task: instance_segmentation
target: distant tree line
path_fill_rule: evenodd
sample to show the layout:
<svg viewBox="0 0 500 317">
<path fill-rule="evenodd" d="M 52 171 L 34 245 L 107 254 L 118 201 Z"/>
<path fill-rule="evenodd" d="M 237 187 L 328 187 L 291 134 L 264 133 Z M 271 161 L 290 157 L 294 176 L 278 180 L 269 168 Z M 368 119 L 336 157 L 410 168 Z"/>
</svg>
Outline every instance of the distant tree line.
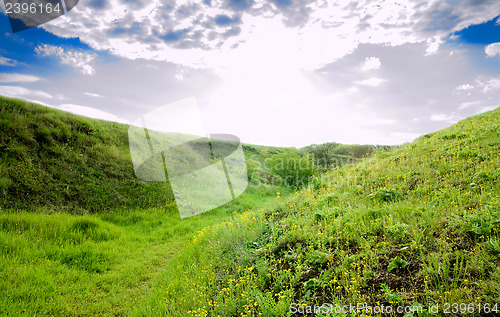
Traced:
<svg viewBox="0 0 500 317">
<path fill-rule="evenodd" d="M 357 161 L 370 155 L 376 151 L 388 151 L 392 146 L 381 145 L 357 144 L 344 144 L 333 142 L 329 142 L 329 143 L 309 145 L 300 149 L 301 152 L 306 153 L 313 156 L 317 167 L 322 170 L 326 170 L 336 166 L 340 166 Z"/>
<path fill-rule="evenodd" d="M 293 148 L 275 148 L 269 147 L 258 150 L 256 148 L 246 149 L 247 153 L 253 152 L 250 160 L 247 158 L 247 165 L 249 173 L 249 180 L 253 179 L 254 183 L 259 177 L 259 179 L 272 184 L 298 188 L 308 185 L 314 174 L 325 172 L 333 167 L 337 167 L 356 162 L 370 155 L 376 151 L 387 151 L 391 146 L 371 145 L 349 145 L 332 142 L 328 143 L 310 145 L 299 149 Z M 259 154 L 255 153 L 256 149 Z"/>
</svg>

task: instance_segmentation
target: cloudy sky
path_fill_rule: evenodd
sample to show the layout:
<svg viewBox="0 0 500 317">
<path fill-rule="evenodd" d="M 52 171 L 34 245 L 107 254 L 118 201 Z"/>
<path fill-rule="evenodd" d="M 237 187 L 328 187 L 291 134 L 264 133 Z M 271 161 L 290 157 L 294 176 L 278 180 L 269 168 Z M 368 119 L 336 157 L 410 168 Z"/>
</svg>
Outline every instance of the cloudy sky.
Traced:
<svg viewBox="0 0 500 317">
<path fill-rule="evenodd" d="M 192 96 L 197 97 L 207 132 L 235 134 L 247 143 L 287 146 L 296 146 L 333 141 L 348 143 L 399 144 L 413 140 L 417 136 L 448 126 L 467 116 L 496 108 L 500 102 L 500 2 L 496 0 L 363 0 L 356 1 L 266 0 L 203 0 L 199 1 L 129 0 L 82 0 L 75 8 L 63 16 L 36 28 L 13 34 L 2 2 L 0 9 L 0 94 L 27 99 L 84 115 L 122 122 L 132 122 L 142 114 L 163 105 Z"/>
</svg>

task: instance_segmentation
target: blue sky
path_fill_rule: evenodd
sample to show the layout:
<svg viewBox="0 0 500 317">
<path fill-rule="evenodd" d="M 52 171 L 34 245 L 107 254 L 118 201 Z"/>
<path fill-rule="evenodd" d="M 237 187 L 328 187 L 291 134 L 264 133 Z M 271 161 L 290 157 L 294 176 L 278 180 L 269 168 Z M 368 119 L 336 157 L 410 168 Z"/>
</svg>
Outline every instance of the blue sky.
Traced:
<svg viewBox="0 0 500 317">
<path fill-rule="evenodd" d="M 7 16 L 0 12 L 0 94 L 31 100 L 76 113 L 121 122 L 131 122 L 143 113 L 171 102 L 193 96 L 197 98 L 208 131 L 212 133 L 232 133 L 248 143 L 295 146 L 332 141 L 350 143 L 398 144 L 410 141 L 419 135 L 445 127 L 473 114 L 492 109 L 500 104 L 500 4 L 496 2 L 464 0 L 453 2 L 431 1 L 424 5 L 414 0 L 392 1 L 246 1 L 179 1 L 166 4 L 160 1 L 137 1 L 101 0 L 81 2 L 65 15 L 36 28 L 12 34 Z"/>
<path fill-rule="evenodd" d="M 470 62 L 483 72 L 493 75 L 497 75 L 500 74 L 500 64 L 498 58 L 490 58 L 485 52 L 485 46 L 491 44 L 500 42 L 500 23 L 498 23 L 499 16 L 498 16 L 486 22 L 472 25 L 457 32 L 450 33 L 451 37 L 457 36 L 455 40 L 448 38 L 446 42 L 450 47 L 463 48 L 467 50 Z"/>
<path fill-rule="evenodd" d="M 94 50 L 86 44 L 81 42 L 78 37 L 70 38 L 59 37 L 51 33 L 40 27 L 26 30 L 19 33 L 12 33 L 7 16 L 1 12 L 0 17 L 0 52 L 1 56 L 15 60 L 20 63 L 15 67 L 8 67 L 0 65 L 0 72 L 11 73 L 19 72 L 45 76 L 49 76 L 56 73 L 71 71 L 70 67 L 61 65 L 57 58 L 44 58 L 35 52 L 35 48 L 41 45 L 46 44 L 62 47 L 72 50 L 97 53 L 103 61 L 112 61 L 114 58 L 105 51 L 98 52 Z"/>
<path fill-rule="evenodd" d="M 458 40 L 460 43 L 467 44 L 476 44 L 482 46 L 498 42 L 500 42 L 500 24 L 498 20 L 498 16 L 484 23 L 472 25 L 452 34 L 459 37 Z"/>
</svg>

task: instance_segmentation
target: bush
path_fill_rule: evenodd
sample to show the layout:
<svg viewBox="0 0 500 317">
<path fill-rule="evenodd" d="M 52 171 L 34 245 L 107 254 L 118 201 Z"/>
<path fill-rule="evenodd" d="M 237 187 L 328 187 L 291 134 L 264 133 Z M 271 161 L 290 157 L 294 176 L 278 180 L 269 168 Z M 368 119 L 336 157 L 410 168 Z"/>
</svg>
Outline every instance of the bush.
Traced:
<svg viewBox="0 0 500 317">
<path fill-rule="evenodd" d="M 313 156 L 308 154 L 300 155 L 298 153 L 291 151 L 281 153 L 272 155 L 266 162 L 273 173 L 273 174 L 278 175 L 286 186 L 297 187 L 302 187 L 308 185 L 309 181 L 314 173 L 316 169 Z"/>
</svg>

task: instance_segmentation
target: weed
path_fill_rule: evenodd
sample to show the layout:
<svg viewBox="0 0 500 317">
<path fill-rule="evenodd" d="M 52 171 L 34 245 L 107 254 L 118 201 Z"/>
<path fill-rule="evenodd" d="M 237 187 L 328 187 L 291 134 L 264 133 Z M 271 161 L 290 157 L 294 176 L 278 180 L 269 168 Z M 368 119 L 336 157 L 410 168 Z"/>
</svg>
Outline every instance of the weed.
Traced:
<svg viewBox="0 0 500 317">
<path fill-rule="evenodd" d="M 399 257 L 395 257 L 389 264 L 387 268 L 387 271 L 390 272 L 393 270 L 397 270 L 403 268 L 405 268 L 408 264 L 409 263 Z"/>
</svg>

